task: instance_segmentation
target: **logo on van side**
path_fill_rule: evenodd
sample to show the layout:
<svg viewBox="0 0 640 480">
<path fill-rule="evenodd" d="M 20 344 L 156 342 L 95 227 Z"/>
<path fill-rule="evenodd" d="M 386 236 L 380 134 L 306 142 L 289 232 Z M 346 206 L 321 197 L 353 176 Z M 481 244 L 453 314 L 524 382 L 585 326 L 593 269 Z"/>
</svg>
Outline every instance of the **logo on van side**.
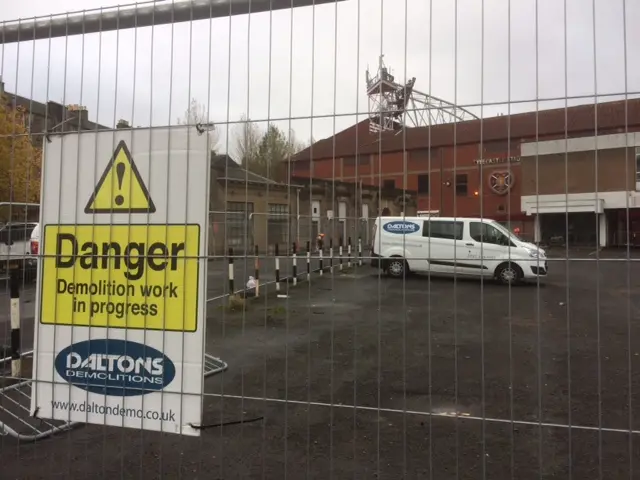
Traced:
<svg viewBox="0 0 640 480">
<path fill-rule="evenodd" d="M 407 234 L 416 232 L 420 229 L 419 225 L 415 223 L 407 221 L 395 221 L 384 224 L 383 229 L 389 233 L 402 234 Z"/>
<path fill-rule="evenodd" d="M 134 342 L 115 339 L 102 339 L 77 342 L 59 352 L 55 360 L 56 371 L 64 380 L 77 387 L 93 393 L 120 396 L 136 396 L 162 390 L 174 379 L 176 371 L 175 366 L 171 360 L 161 352 L 149 346 Z"/>
</svg>

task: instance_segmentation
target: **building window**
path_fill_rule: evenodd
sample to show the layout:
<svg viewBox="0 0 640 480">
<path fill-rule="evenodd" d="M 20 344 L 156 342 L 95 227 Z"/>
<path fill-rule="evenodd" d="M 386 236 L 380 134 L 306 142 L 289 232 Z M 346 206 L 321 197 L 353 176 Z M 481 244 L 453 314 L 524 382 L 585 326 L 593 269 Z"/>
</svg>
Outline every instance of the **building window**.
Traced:
<svg viewBox="0 0 640 480">
<path fill-rule="evenodd" d="M 423 228 L 423 237 L 437 238 L 455 240 L 462 240 L 463 236 L 463 222 L 443 221 L 425 221 Z"/>
<path fill-rule="evenodd" d="M 636 183 L 640 182 L 640 147 L 636 147 Z"/>
<path fill-rule="evenodd" d="M 421 194 L 429 194 L 429 175 L 427 174 L 420 174 L 422 175 L 418 175 L 418 193 Z"/>
<path fill-rule="evenodd" d="M 383 182 L 383 186 L 381 187 L 385 190 L 393 190 L 396 188 L 394 179 L 386 179 Z"/>
<path fill-rule="evenodd" d="M 285 218 L 288 214 L 289 208 L 287 204 L 269 204 L 268 207 L 268 212 L 270 216 L 285 216 Z"/>
<path fill-rule="evenodd" d="M 467 174 L 457 174 L 456 177 L 455 190 L 456 188 L 456 195 L 461 196 L 468 196 L 468 187 Z"/>
<path fill-rule="evenodd" d="M 227 202 L 226 207 L 226 229 L 228 246 L 241 251 L 249 252 L 253 251 L 253 219 L 251 215 L 254 211 L 254 204 L 251 202 Z"/>
<path fill-rule="evenodd" d="M 268 217 L 267 226 L 268 232 L 267 236 L 269 245 L 274 245 L 278 243 L 283 244 L 287 244 L 287 237 L 289 221 L 289 206 L 286 204 L 268 204 Z"/>
</svg>

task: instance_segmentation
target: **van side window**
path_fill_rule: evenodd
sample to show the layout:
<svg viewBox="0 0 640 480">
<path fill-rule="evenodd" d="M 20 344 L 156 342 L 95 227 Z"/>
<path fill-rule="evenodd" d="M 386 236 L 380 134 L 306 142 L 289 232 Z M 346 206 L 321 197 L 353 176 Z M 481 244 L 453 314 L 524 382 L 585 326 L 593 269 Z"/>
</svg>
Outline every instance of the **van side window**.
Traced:
<svg viewBox="0 0 640 480">
<path fill-rule="evenodd" d="M 0 231 L 0 243 L 10 245 L 17 242 L 24 242 L 29 240 L 32 232 L 35 227 L 35 224 L 16 223 L 11 223 L 4 226 Z"/>
<path fill-rule="evenodd" d="M 463 222 L 443 221 L 425 221 L 423 227 L 423 237 L 437 238 L 454 240 L 462 240 L 463 236 Z"/>
<path fill-rule="evenodd" d="M 512 242 L 500 231 L 491 225 L 479 222 L 470 222 L 470 237 L 477 242 L 507 246 Z"/>
</svg>

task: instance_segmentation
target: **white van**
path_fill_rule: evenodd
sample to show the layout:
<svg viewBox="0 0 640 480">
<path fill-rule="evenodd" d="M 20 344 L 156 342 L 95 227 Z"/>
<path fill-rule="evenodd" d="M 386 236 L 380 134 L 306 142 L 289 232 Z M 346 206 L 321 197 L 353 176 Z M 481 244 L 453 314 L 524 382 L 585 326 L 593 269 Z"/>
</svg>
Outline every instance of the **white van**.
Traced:
<svg viewBox="0 0 640 480">
<path fill-rule="evenodd" d="M 378 217 L 375 222 L 371 265 L 382 269 L 392 277 L 401 277 L 407 273 L 453 274 L 495 278 L 505 284 L 514 284 L 524 280 L 547 276 L 547 263 L 545 251 L 533 244 L 524 241 L 494 220 L 477 218 L 407 217 Z"/>
<path fill-rule="evenodd" d="M 25 272 L 32 267 L 34 263 L 30 250 L 30 238 L 33 231 L 37 226 L 37 222 L 10 222 L 0 226 L 0 277 L 4 277 L 8 272 L 10 267 L 18 266 L 21 271 Z"/>
</svg>

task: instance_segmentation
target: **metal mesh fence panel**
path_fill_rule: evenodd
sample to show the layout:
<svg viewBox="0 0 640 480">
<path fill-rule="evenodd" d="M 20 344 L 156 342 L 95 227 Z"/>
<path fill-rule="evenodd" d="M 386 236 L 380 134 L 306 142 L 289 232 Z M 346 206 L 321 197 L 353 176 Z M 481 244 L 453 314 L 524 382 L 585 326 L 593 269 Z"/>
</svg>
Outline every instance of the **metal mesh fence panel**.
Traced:
<svg viewBox="0 0 640 480">
<path fill-rule="evenodd" d="M 7 3 L 0 13 L 0 478 L 519 479 L 636 479 L 640 457 L 636 397 L 640 388 L 637 314 L 640 232 L 640 113 L 639 0 L 377 0 L 161 0 L 125 5 L 112 0 Z"/>
</svg>

